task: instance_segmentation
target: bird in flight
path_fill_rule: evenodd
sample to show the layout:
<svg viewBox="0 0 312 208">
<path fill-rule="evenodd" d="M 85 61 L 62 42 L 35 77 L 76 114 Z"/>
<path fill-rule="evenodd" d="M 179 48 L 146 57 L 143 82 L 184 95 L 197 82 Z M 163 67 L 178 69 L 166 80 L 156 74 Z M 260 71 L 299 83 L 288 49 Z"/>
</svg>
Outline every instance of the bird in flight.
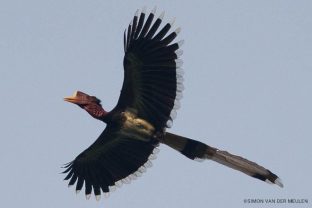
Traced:
<svg viewBox="0 0 312 208">
<path fill-rule="evenodd" d="M 69 186 L 76 184 L 76 193 L 80 191 L 84 184 L 86 199 L 90 198 L 92 190 L 97 200 L 99 200 L 102 192 L 105 196 L 124 183 L 128 183 L 142 175 L 151 164 L 151 160 L 156 158 L 159 144 L 165 144 L 176 150 L 188 158 L 194 160 L 200 160 L 209 159 L 244 173 L 255 178 L 283 187 L 280 178 L 269 170 L 251 161 L 207 145 L 201 142 L 182 136 L 167 132 L 166 129 L 170 127 L 179 107 L 179 101 L 182 97 L 183 83 L 183 73 L 181 69 L 182 62 L 180 58 L 182 54 L 181 46 L 184 40 L 173 42 L 180 31 L 180 27 L 169 33 L 175 21 L 167 23 L 159 29 L 164 15 L 164 11 L 154 22 L 155 7 L 147 17 L 145 7 L 140 13 L 138 9 L 133 19 L 124 33 L 124 57 L 123 61 L 124 71 L 124 80 L 119 99 L 116 106 L 110 111 L 104 110 L 100 100 L 96 97 L 77 90 L 72 96 L 63 98 L 64 100 L 75 104 L 88 112 L 92 117 L 106 123 L 106 127 L 94 143 L 76 157 L 73 161 L 68 163 L 64 166 L 66 175 L 65 180 L 69 180 Z"/>
</svg>

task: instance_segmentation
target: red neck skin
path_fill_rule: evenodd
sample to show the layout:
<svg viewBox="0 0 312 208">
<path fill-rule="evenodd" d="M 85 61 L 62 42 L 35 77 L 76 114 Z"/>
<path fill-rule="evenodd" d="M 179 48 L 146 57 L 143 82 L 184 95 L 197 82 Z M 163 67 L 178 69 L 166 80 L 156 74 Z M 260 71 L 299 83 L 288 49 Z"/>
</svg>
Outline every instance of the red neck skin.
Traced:
<svg viewBox="0 0 312 208">
<path fill-rule="evenodd" d="M 110 112 L 106 112 L 103 108 L 103 113 L 101 117 L 97 118 L 100 120 L 106 123 L 107 124 L 109 120 L 109 115 L 108 117 L 109 113 Z"/>
<path fill-rule="evenodd" d="M 93 117 L 106 123 L 107 123 L 108 119 L 108 116 L 107 116 L 109 113 L 103 109 L 104 108 L 100 105 L 94 104 L 90 104 L 83 107 L 92 117 Z"/>
</svg>

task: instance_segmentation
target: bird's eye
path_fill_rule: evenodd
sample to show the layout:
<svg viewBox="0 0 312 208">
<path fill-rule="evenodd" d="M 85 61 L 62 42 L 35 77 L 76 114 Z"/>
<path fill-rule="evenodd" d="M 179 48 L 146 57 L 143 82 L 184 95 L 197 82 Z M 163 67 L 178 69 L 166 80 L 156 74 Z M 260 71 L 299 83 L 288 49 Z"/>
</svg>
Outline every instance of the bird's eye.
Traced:
<svg viewBox="0 0 312 208">
<path fill-rule="evenodd" d="M 101 104 L 101 100 L 95 97 L 96 96 L 91 96 L 91 99 L 98 104 Z"/>
<path fill-rule="evenodd" d="M 96 99 L 96 102 L 99 104 L 101 104 L 101 100 L 100 99 Z"/>
</svg>

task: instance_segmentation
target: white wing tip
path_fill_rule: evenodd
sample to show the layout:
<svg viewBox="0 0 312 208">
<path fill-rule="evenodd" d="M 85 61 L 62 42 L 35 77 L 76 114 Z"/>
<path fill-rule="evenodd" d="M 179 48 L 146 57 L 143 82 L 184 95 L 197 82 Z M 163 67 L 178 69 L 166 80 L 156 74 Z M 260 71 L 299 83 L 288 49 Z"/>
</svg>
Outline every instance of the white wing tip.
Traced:
<svg viewBox="0 0 312 208">
<path fill-rule="evenodd" d="M 126 177 L 127 178 L 121 179 L 121 182 L 125 184 L 130 184 L 131 182 L 130 178 Z"/>
<path fill-rule="evenodd" d="M 183 64 L 183 60 L 181 59 L 176 59 L 175 61 L 177 69 L 178 68 L 180 68 Z"/>
<path fill-rule="evenodd" d="M 132 173 L 137 177 L 141 177 L 142 175 L 143 174 L 139 171 L 134 172 L 136 173 Z"/>
<path fill-rule="evenodd" d="M 158 18 L 158 19 L 162 20 L 164 18 L 165 12 L 166 11 L 163 11 Z"/>
<path fill-rule="evenodd" d="M 139 13 L 139 9 L 137 9 L 134 16 L 138 17 Z"/>
<path fill-rule="evenodd" d="M 142 172 L 140 173 L 145 173 L 146 171 L 146 167 L 145 166 L 141 166 L 137 171 Z"/>
<path fill-rule="evenodd" d="M 76 190 L 76 194 L 79 194 L 81 190 Z"/>
<path fill-rule="evenodd" d="M 154 14 L 156 13 L 157 6 L 154 6 L 153 10 L 150 12 Z"/>
<path fill-rule="evenodd" d="M 176 57 L 180 57 L 183 53 L 183 50 L 179 50 L 175 51 L 175 54 L 178 56 Z"/>
<path fill-rule="evenodd" d="M 160 149 L 156 147 L 155 149 L 154 147 L 153 154 L 158 154 L 160 151 Z"/>
<path fill-rule="evenodd" d="M 181 108 L 181 105 L 179 100 L 177 98 L 174 103 L 174 109 L 176 110 Z"/>
<path fill-rule="evenodd" d="M 108 198 L 110 196 L 110 192 L 105 192 L 104 195 L 105 198 Z"/>
<path fill-rule="evenodd" d="M 179 47 L 179 48 L 184 44 L 184 40 L 181 40 L 177 42 L 177 43 Z"/>
<path fill-rule="evenodd" d="M 122 182 L 120 180 L 116 182 L 115 183 L 116 188 L 117 187 L 121 187 L 122 186 Z"/>
<path fill-rule="evenodd" d="M 169 24 L 170 24 L 171 28 L 173 26 L 176 20 L 176 17 L 174 17 Z"/>
<path fill-rule="evenodd" d="M 95 195 L 96 201 L 99 201 L 101 197 L 101 195 Z"/>
<path fill-rule="evenodd" d="M 181 27 L 179 27 L 174 31 L 176 34 L 177 36 L 181 31 Z"/>
<path fill-rule="evenodd" d="M 136 180 L 138 178 L 133 174 L 132 174 L 128 176 L 131 180 Z"/>
<path fill-rule="evenodd" d="M 87 200 L 89 200 L 91 196 L 91 194 L 87 194 L 86 197 Z"/>
<path fill-rule="evenodd" d="M 206 159 L 195 157 L 194 160 L 194 161 L 201 162 L 202 162 Z"/>
<path fill-rule="evenodd" d="M 151 160 L 155 160 L 157 157 L 157 155 L 152 153 L 149 157 L 148 159 Z"/>
<path fill-rule="evenodd" d="M 116 190 L 116 186 L 109 186 L 109 190 L 110 192 L 114 192 Z"/>
<path fill-rule="evenodd" d="M 148 168 L 152 167 L 152 162 L 148 160 L 144 165 L 144 167 Z"/>
<path fill-rule="evenodd" d="M 144 13 L 146 13 L 146 8 L 148 7 L 144 6 L 142 9 L 142 13 L 146 14 Z"/>
<path fill-rule="evenodd" d="M 173 124 L 173 122 L 170 118 L 170 120 L 168 120 L 166 124 L 168 128 L 171 128 Z"/>
</svg>

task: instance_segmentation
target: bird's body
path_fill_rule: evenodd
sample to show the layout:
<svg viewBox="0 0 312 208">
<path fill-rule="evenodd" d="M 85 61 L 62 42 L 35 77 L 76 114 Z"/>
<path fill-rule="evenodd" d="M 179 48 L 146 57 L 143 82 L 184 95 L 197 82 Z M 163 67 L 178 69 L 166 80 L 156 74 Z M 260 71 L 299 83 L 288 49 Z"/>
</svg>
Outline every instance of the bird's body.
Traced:
<svg viewBox="0 0 312 208">
<path fill-rule="evenodd" d="M 150 160 L 154 159 L 160 143 L 166 144 L 192 160 L 199 160 L 210 159 L 264 181 L 270 182 L 282 186 L 278 177 L 267 169 L 243 158 L 209 146 L 201 142 L 167 132 L 166 129 L 171 126 L 172 120 L 175 116 L 182 95 L 183 81 L 181 66 L 182 62 L 179 58 L 183 52 L 179 49 L 184 41 L 171 43 L 180 32 L 179 28 L 167 35 L 174 22 L 168 23 L 156 33 L 161 24 L 164 13 L 159 16 L 152 25 L 155 9 L 151 12 L 145 22 L 145 9 L 139 14 L 138 10 L 124 34 L 124 45 L 125 51 L 124 62 L 124 80 L 119 100 L 115 108 L 108 112 L 104 110 L 99 99 L 82 92 L 78 91 L 71 97 L 66 97 L 65 100 L 76 104 L 85 110 L 93 117 L 106 123 L 106 128 L 95 142 L 72 161 L 65 166 L 67 175 L 65 179 L 69 181 L 69 185 L 76 184 L 76 192 L 80 191 L 84 185 L 87 198 L 91 195 L 92 189 L 98 200 L 102 192 L 106 194 L 122 183 L 127 183 L 141 175 L 151 164 Z"/>
</svg>

